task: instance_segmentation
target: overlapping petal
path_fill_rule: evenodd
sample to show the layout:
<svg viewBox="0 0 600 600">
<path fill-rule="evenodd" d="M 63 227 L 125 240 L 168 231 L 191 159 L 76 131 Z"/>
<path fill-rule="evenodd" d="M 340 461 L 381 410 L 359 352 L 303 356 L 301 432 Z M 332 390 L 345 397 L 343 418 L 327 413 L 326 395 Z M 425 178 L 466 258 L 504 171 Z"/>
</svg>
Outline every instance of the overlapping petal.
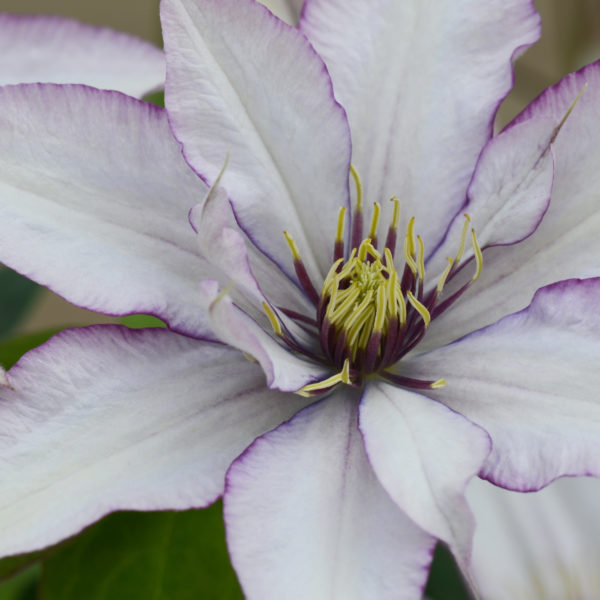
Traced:
<svg viewBox="0 0 600 600">
<path fill-rule="evenodd" d="M 409 217 L 415 215 L 426 248 L 432 249 L 443 234 L 449 221 L 464 203 L 467 188 L 481 149 L 491 135 L 493 116 L 500 101 L 508 92 L 512 84 L 511 56 L 539 38 L 540 21 L 530 0 L 495 0 L 482 3 L 477 0 L 459 2 L 440 0 L 435 2 L 384 0 L 307 0 L 299 26 L 325 60 L 333 81 L 336 97 L 347 110 L 352 131 L 353 159 L 363 179 L 366 200 L 383 202 L 393 195 L 401 199 Z"/>
<path fill-rule="evenodd" d="M 540 224 L 549 206 L 554 172 L 551 145 L 557 133 L 559 122 L 548 118 L 538 117 L 518 125 L 490 140 L 483 150 L 468 191 L 468 200 L 448 229 L 444 240 L 427 262 L 426 268 L 436 274 L 442 272 L 446 265 L 446 257 L 455 257 L 465 220 L 464 216 L 468 215 L 475 230 L 479 246 L 484 249 L 496 245 L 509 245 L 520 241 L 532 234 Z M 467 262 L 474 254 L 471 244 L 467 243 L 461 262 Z M 451 332 L 442 325 L 443 332 L 447 337 Z M 428 342 L 433 337 L 430 332 Z"/>
<path fill-rule="evenodd" d="M 0 552 L 4 555 L 38 549 L 72 534 L 110 511 L 121 509 L 153 510 L 198 507 L 210 503 L 223 492 L 224 474 L 232 460 L 256 437 L 290 417 L 306 402 L 298 396 L 284 396 L 266 388 L 262 371 L 238 352 L 218 344 L 193 340 L 162 329 L 132 331 L 115 326 L 65 331 L 37 350 L 28 353 L 9 373 L 10 387 L 0 387 L 0 479 L 5 482 L 0 503 Z"/>
<path fill-rule="evenodd" d="M 195 234 L 187 221 L 188 210 L 206 195 L 206 186 L 189 170 L 169 129 L 164 110 L 114 92 L 104 92 L 81 86 L 27 85 L 0 89 L 0 236 L 0 257 L 6 264 L 78 304 L 100 312 L 119 314 L 142 312 L 157 314 L 173 327 L 195 335 L 204 335 L 209 323 L 199 307 L 197 285 L 203 277 L 218 277 L 218 272 L 201 258 Z"/>
<path fill-rule="evenodd" d="M 446 542 L 452 547 L 463 566 L 467 566 L 470 556 L 474 520 L 464 498 L 464 493 L 467 483 L 480 469 L 490 451 L 490 440 L 485 431 L 443 405 L 419 394 L 384 383 L 371 382 L 365 389 L 360 407 L 360 425 L 369 459 L 382 485 L 402 510 L 427 532 Z"/>
<path fill-rule="evenodd" d="M 229 163 L 221 182 L 232 200 L 238 221 L 244 230 L 262 250 L 295 279 L 291 257 L 282 233 L 286 229 L 296 239 L 309 272 L 316 281 L 322 278 L 330 267 L 338 208 L 348 202 L 348 173 L 350 154 L 349 132 L 344 111 L 334 100 L 330 79 L 323 64 L 303 35 L 276 18 L 266 9 L 253 0 L 165 0 L 162 4 L 162 19 L 168 70 L 165 100 L 175 134 L 183 145 L 186 158 L 192 167 L 212 184 L 229 155 Z"/>
<path fill-rule="evenodd" d="M 492 451 L 480 475 L 506 488 L 522 491 L 539 489 L 562 475 L 600 475 L 600 402 L 597 391 L 600 387 L 600 371 L 597 367 L 600 354 L 600 279 L 561 281 L 539 290 L 528 309 L 506 317 L 493 325 L 473 333 L 450 345 L 403 361 L 403 369 L 412 376 L 423 377 L 432 373 L 446 378 L 447 386 L 440 390 L 427 392 L 485 429 L 492 438 Z"/>
<path fill-rule="evenodd" d="M 79 23 L 73 20 L 50 16 L 32 16 L 0 14 L 0 85 L 37 82 L 86 84 L 100 88 L 114 89 L 139 98 L 164 86 L 165 64 L 163 52 L 154 45 L 130 35 Z"/>
<path fill-rule="evenodd" d="M 261 365 L 265 373 L 269 387 L 276 388 L 285 391 L 296 391 L 306 384 L 323 379 L 331 375 L 329 368 L 321 364 L 306 360 L 291 352 L 273 337 L 250 316 L 236 305 L 227 293 L 227 288 L 221 291 L 215 280 L 204 280 L 199 287 L 199 298 L 201 306 L 210 320 L 211 330 L 215 332 L 219 340 L 239 349 Z M 263 315 L 264 326 L 268 327 L 267 320 Z"/>
<path fill-rule="evenodd" d="M 522 309 L 529 303 L 536 289 L 562 279 L 574 277 L 594 277 L 600 275 L 600 173 L 598 166 L 600 161 L 600 61 L 566 77 L 541 95 L 516 121 L 520 124 L 532 118 L 549 117 L 558 123 L 581 92 L 585 90 L 561 129 L 553 145 L 555 161 L 555 173 L 552 196 L 549 208 L 535 234 L 520 243 L 510 247 L 493 248 L 484 253 L 484 268 L 481 278 L 448 312 L 449 320 L 443 325 L 452 335 L 451 339 L 494 322 L 506 314 Z"/>
<path fill-rule="evenodd" d="M 368 463 L 357 426 L 357 398 L 341 392 L 302 411 L 289 422 L 257 440 L 232 466 L 228 473 L 224 507 L 230 555 L 248 599 L 278 598 L 322 600 L 385 600 L 414 599 L 422 593 L 435 539 L 423 532 L 399 510 L 379 484 Z"/>
<path fill-rule="evenodd" d="M 600 596 L 600 575 L 597 570 L 600 559 L 600 519 L 598 513 L 600 498 L 600 481 L 595 478 L 564 478 L 535 493 L 523 494 L 502 489 L 475 478 L 469 486 L 467 496 L 477 521 L 473 551 L 473 571 L 485 600 L 530 600 L 535 597 L 546 600 L 585 599 L 592 600 Z"/>
</svg>

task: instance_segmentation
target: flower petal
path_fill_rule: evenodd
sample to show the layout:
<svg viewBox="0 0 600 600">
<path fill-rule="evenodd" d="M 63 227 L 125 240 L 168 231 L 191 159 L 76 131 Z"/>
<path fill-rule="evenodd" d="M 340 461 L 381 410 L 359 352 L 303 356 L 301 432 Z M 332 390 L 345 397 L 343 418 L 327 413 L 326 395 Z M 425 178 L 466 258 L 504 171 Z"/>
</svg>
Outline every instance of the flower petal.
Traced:
<svg viewBox="0 0 600 600">
<path fill-rule="evenodd" d="M 168 71 L 165 100 L 176 137 L 183 143 L 185 157 L 192 167 L 211 183 L 215 180 L 227 156 L 230 160 L 222 182 L 232 200 L 238 222 L 258 247 L 277 263 L 296 281 L 291 256 L 282 233 L 287 229 L 298 244 L 309 273 L 317 286 L 330 267 L 338 209 L 348 201 L 349 133 L 344 111 L 334 100 L 329 77 L 322 62 L 302 35 L 273 16 L 267 9 L 250 0 L 164 0 L 161 6 Z"/>
<path fill-rule="evenodd" d="M 440 240 L 449 222 L 464 203 L 466 191 L 480 151 L 491 135 L 493 118 L 498 105 L 512 85 L 511 57 L 539 38 L 540 22 L 530 0 L 461 1 L 441 0 L 432 6 L 419 0 L 371 0 L 307 0 L 299 26 L 324 59 L 331 74 L 336 96 L 348 112 L 353 141 L 353 162 L 363 179 L 365 199 L 382 202 L 394 195 L 402 200 L 407 217 L 416 216 L 416 227 L 430 250 Z"/>
<path fill-rule="evenodd" d="M 248 600 L 274 598 L 324 600 L 389 600 L 415 599 L 421 596 L 435 540 L 420 530 L 397 508 L 378 483 L 367 461 L 357 423 L 356 399 L 339 392 L 301 412 L 289 422 L 257 440 L 231 467 L 227 476 L 224 510 L 230 554 Z"/>
<path fill-rule="evenodd" d="M 473 552 L 473 571 L 485 600 L 528 600 L 541 597 L 546 600 L 563 600 L 567 598 L 593 599 L 600 597 L 600 576 L 598 572 L 600 561 L 600 521 L 598 513 L 600 502 L 600 480 L 593 478 L 564 478 L 535 493 L 523 494 L 502 489 L 475 478 L 468 488 L 468 499 L 477 521 Z"/>
<path fill-rule="evenodd" d="M 0 85 L 37 82 L 60 83 L 80 83 L 102 88 L 118 90 L 133 96 L 140 97 L 163 86 L 165 75 L 165 63 L 162 51 L 150 43 L 123 33 L 83 24 L 73 20 L 50 16 L 33 16 L 0 14 Z"/>
<path fill-rule="evenodd" d="M 318 363 L 302 359 L 287 349 L 272 337 L 250 316 L 233 303 L 227 292 L 227 288 L 220 293 L 218 283 L 213 280 L 205 280 L 200 285 L 199 299 L 202 307 L 211 320 L 211 328 L 223 342 L 246 353 L 261 365 L 265 373 L 269 387 L 287 391 L 297 391 L 306 384 L 325 379 L 331 375 L 330 369 Z M 267 320 L 263 314 L 263 321 Z"/>
<path fill-rule="evenodd" d="M 285 397 L 265 388 L 263 372 L 239 353 L 223 346 L 187 338 L 162 329 L 132 331 L 112 325 L 66 331 L 24 357 L 9 373 L 13 389 L 0 388 L 0 477 L 5 483 L 0 511 L 0 555 L 33 550 L 57 542 L 111 511 L 122 509 L 148 510 L 182 509 L 207 505 L 223 492 L 224 474 L 230 463 L 254 438 L 292 416 L 306 401 L 296 396 Z"/>
<path fill-rule="evenodd" d="M 58 86 L 47 84 L 0 88 L 0 194 L 0 259 L 13 268 L 62 295 L 74 303 L 103 313 L 120 314 L 142 312 L 155 314 L 168 321 L 173 328 L 202 336 L 209 325 L 198 305 L 197 284 L 203 277 L 217 277 L 217 273 L 200 255 L 195 235 L 187 220 L 188 211 L 206 192 L 206 187 L 183 162 L 178 144 L 171 136 L 164 110 L 113 92 L 104 92 L 81 86 Z"/>
<path fill-rule="evenodd" d="M 426 392 L 481 426 L 491 435 L 493 449 L 479 475 L 503 487 L 521 491 L 536 490 L 563 475 L 600 475 L 600 405 L 598 394 L 600 387 L 600 371 L 597 366 L 600 353 L 600 279 L 569 280 L 540 289 L 527 309 L 508 316 L 493 325 L 473 333 L 450 345 L 403 361 L 403 372 L 412 377 L 445 377 L 447 384 L 444 388 Z"/>
<path fill-rule="evenodd" d="M 434 273 L 441 273 L 446 266 L 446 257 L 456 255 L 465 220 L 463 215 L 468 214 L 481 249 L 496 245 L 507 245 L 517 243 L 533 233 L 541 222 L 549 205 L 553 179 L 553 163 L 551 144 L 556 135 L 559 122 L 544 118 L 535 118 L 514 127 L 491 139 L 482 152 L 468 191 L 468 200 L 448 229 L 444 241 L 427 263 L 427 270 L 432 269 Z M 463 264 L 474 256 L 474 251 L 469 243 L 461 259 Z"/>
<path fill-rule="evenodd" d="M 484 268 L 480 278 L 448 312 L 443 326 L 450 335 L 441 341 L 451 340 L 496 321 L 503 316 L 524 308 L 530 301 L 536 289 L 562 279 L 577 277 L 594 277 L 600 275 L 600 213 L 598 199 L 600 195 L 600 145 L 596 142 L 600 137 L 600 61 L 566 77 L 544 93 L 518 118 L 516 123 L 523 123 L 532 118 L 546 117 L 559 122 L 584 88 L 588 86 L 560 131 L 553 145 L 555 171 L 552 197 L 548 211 L 534 234 L 519 244 L 509 247 L 492 248 L 484 253 Z"/>
<path fill-rule="evenodd" d="M 369 460 L 380 482 L 391 497 L 405 513 L 427 532 L 449 544 L 464 568 L 469 563 L 474 521 L 464 497 L 467 483 L 480 469 L 490 451 L 490 440 L 485 431 L 443 405 L 422 395 L 381 382 L 367 384 L 360 406 L 359 422 Z"/>
<path fill-rule="evenodd" d="M 216 183 L 208 193 L 204 202 L 197 205 L 190 211 L 189 222 L 197 233 L 200 247 L 205 257 L 235 284 L 235 291 L 242 290 L 251 303 L 258 304 L 261 313 L 261 303 L 267 301 L 274 306 L 284 306 L 301 314 L 313 316 L 315 311 L 314 307 L 290 280 L 281 273 L 266 256 L 251 243 L 249 245 L 237 225 L 227 195 L 223 188 Z"/>
</svg>

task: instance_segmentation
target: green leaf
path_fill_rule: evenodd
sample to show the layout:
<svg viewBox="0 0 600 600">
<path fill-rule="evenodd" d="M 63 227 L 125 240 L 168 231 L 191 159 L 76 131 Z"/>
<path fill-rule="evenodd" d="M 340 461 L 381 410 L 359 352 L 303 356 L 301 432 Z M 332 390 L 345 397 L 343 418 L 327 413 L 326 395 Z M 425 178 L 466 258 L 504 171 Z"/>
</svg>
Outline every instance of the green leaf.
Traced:
<svg viewBox="0 0 600 600">
<path fill-rule="evenodd" d="M 227 555 L 221 502 L 206 509 L 177 512 L 162 512 L 148 513 L 122 512 L 111 515 L 82 533 L 70 544 L 51 556 L 44 564 L 41 591 L 44 600 L 180 600 L 196 600 L 200 599 L 239 600 L 243 597 Z"/>
<path fill-rule="evenodd" d="M 37 584 L 41 570 L 40 565 L 35 565 L 21 572 L 10 580 L 2 583 L 0 586 L 0 600 L 36 600 L 38 597 L 36 590 Z"/>
<path fill-rule="evenodd" d="M 141 328 L 166 327 L 166 324 L 160 319 L 152 315 L 138 314 L 124 316 L 119 320 L 122 324 L 130 328 L 136 329 Z"/>
<path fill-rule="evenodd" d="M 452 555 L 446 546 L 442 543 L 438 543 L 435 550 L 431 569 L 425 592 L 425 596 L 432 600 L 472 600 L 473 598 Z"/>
<path fill-rule="evenodd" d="M 61 330 L 57 329 L 44 331 L 10 340 L 6 340 L 0 341 L 0 364 L 3 368 L 8 369 L 19 360 L 20 357 L 28 351 L 47 341 L 50 337 Z"/>
<path fill-rule="evenodd" d="M 0 338 L 6 338 L 11 333 L 30 307 L 41 287 L 7 267 L 0 267 Z"/>
<path fill-rule="evenodd" d="M 143 100 L 150 103 L 163 107 L 165 106 L 164 101 L 164 91 L 158 91 L 144 96 Z"/>
</svg>

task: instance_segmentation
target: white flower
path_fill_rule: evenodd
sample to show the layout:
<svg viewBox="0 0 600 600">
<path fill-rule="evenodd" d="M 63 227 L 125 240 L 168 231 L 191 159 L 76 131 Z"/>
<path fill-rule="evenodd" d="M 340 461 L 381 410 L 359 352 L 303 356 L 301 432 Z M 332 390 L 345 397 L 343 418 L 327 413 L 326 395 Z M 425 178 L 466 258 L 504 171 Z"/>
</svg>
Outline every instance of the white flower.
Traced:
<svg viewBox="0 0 600 600">
<path fill-rule="evenodd" d="M 0 512 L 0 549 L 5 555 L 51 544 L 114 509 L 198 508 L 224 495 L 230 554 L 249 599 L 280 598 L 417 598 L 421 594 L 436 538 L 448 542 L 467 573 L 474 525 L 463 491 L 474 474 L 511 489 L 534 490 L 565 474 L 600 474 L 599 431 L 600 279 L 566 279 L 596 276 L 599 269 L 598 157 L 600 64 L 569 77 L 541 97 L 501 135 L 490 137 L 494 112 L 511 85 L 511 56 L 537 38 L 540 23 L 528 0 L 451 2 L 312 0 L 306 5 L 297 31 L 251 0 L 163 0 L 162 15 L 167 61 L 166 112 L 121 95 L 78 86 L 23 86 L 0 89 L 0 259 L 75 303 L 112 314 L 149 313 L 163 317 L 170 329 L 132 332 L 115 326 L 65 332 L 26 356 L 7 374 L 10 385 L 2 394 L 0 474 L 9 485 Z M 588 87 L 565 123 L 564 118 L 586 83 Z"/>
</svg>

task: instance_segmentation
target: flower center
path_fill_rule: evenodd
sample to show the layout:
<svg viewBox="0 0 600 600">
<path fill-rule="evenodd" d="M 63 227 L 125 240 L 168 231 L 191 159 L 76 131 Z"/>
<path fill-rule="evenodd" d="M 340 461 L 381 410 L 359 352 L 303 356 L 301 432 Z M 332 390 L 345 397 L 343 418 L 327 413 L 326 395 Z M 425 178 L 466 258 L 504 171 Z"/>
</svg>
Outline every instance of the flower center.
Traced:
<svg viewBox="0 0 600 600">
<path fill-rule="evenodd" d="M 445 385 L 444 379 L 425 381 L 405 377 L 388 370 L 422 340 L 431 322 L 451 305 L 481 273 L 482 255 L 473 228 L 470 233 L 476 270 L 471 280 L 440 302 L 445 285 L 452 279 L 463 256 L 471 218 L 466 214 L 456 257 L 447 257 L 448 264 L 435 285 L 429 289 L 425 286 L 425 248 L 421 237 L 414 235 L 415 217 L 409 220 L 404 238 L 402 271 L 397 270 L 394 261 L 400 212 L 400 201 L 393 197 L 394 208 L 383 251 L 378 250 L 378 230 L 381 207 L 375 201 L 369 233 L 363 238 L 362 187 L 357 172 L 351 168 L 357 191 L 356 205 L 351 216 L 350 253 L 344 258 L 344 236 L 345 206 L 339 210 L 332 265 L 318 294 L 309 277 L 294 241 L 288 232 L 284 232 L 293 256 L 296 273 L 301 285 L 316 308 L 316 321 L 282 309 L 284 313 L 304 326 L 311 325 L 318 336 L 322 355 L 301 348 L 283 328 L 273 309 L 265 303 L 264 308 L 275 331 L 292 349 L 335 368 L 338 372 L 328 379 L 305 386 L 298 393 L 309 395 L 326 392 L 339 383 L 359 385 L 364 377 L 374 373 L 401 386 L 416 388 L 433 388 Z"/>
</svg>

